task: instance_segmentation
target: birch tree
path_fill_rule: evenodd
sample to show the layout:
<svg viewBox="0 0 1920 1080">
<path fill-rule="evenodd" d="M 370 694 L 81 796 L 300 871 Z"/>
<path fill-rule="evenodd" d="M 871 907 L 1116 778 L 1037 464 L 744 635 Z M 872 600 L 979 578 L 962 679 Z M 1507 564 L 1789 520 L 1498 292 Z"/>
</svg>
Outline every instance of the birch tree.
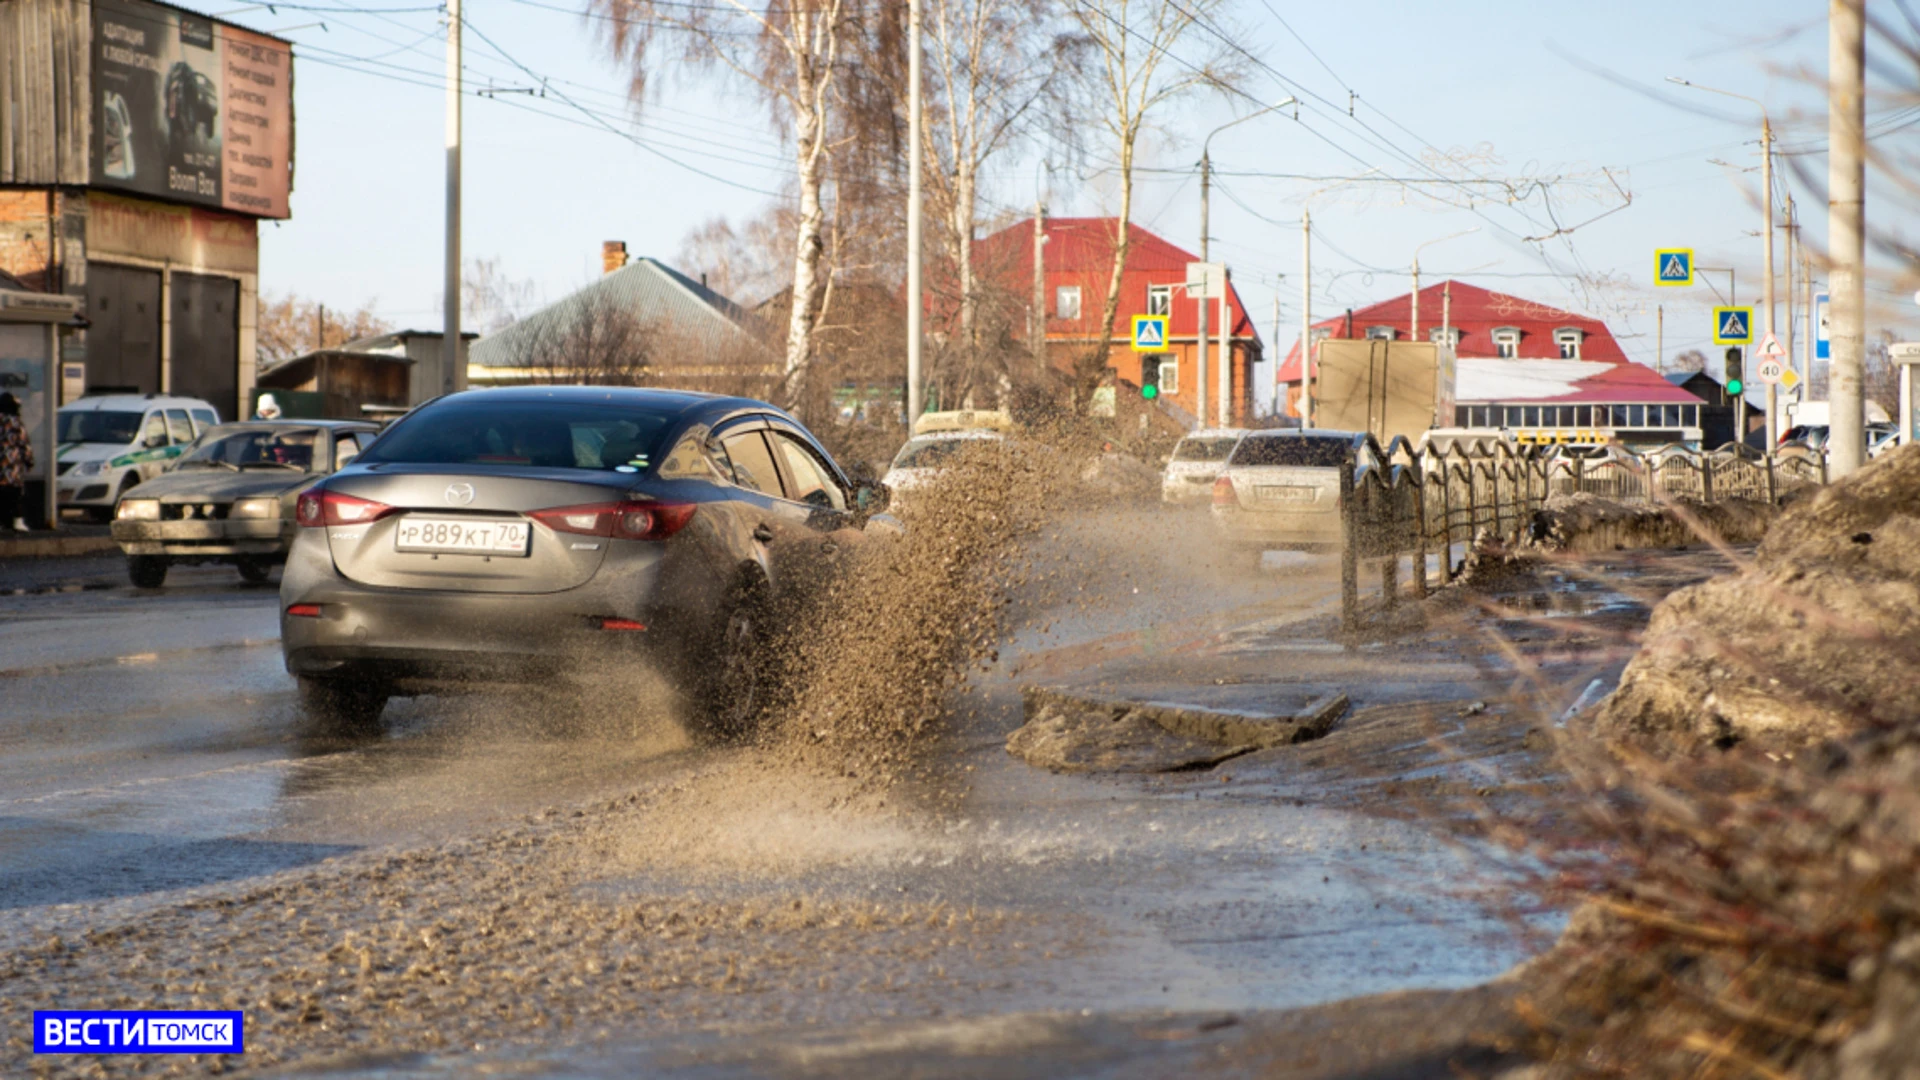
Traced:
<svg viewBox="0 0 1920 1080">
<path fill-rule="evenodd" d="M 1172 102 L 1202 90 L 1234 90 L 1244 70 L 1221 40 L 1201 27 L 1199 19 L 1216 27 L 1223 0 L 1069 0 L 1068 13 L 1096 52 L 1083 69 L 1089 111 L 1095 116 L 1115 156 L 1120 199 L 1114 221 L 1111 269 L 1103 306 L 1099 342 L 1075 366 L 1081 391 L 1089 390 L 1108 364 L 1123 277 L 1130 252 L 1134 172 L 1141 139 L 1159 112 Z M 1198 59 L 1170 55 L 1190 39 L 1199 43 Z"/>
<path fill-rule="evenodd" d="M 1074 41 L 1065 35 L 1059 7 L 1048 0 L 926 0 L 923 18 L 929 91 L 925 96 L 926 169 L 941 242 L 953 267 L 957 323 L 950 344 L 965 366 L 958 379 L 963 395 L 974 388 L 980 354 L 980 287 L 974 264 L 973 244 L 979 220 L 980 175 L 988 160 L 1050 120 L 1062 122 L 1061 78 L 1070 67 Z"/>
<path fill-rule="evenodd" d="M 630 97 L 642 106 L 656 79 L 655 64 L 676 61 L 725 74 L 763 99 L 794 155 L 796 193 L 792 243 L 792 301 L 784 339 L 783 390 L 789 399 L 798 395 L 814 353 L 814 336 L 828 279 L 822 263 L 826 217 L 825 191 L 830 179 L 836 112 L 846 80 L 859 76 L 845 61 L 858 51 L 856 38 L 867 31 L 874 0 L 711 0 L 697 4 L 677 0 L 590 0 L 589 14 L 599 16 L 606 42 L 617 59 L 631 69 Z"/>
</svg>

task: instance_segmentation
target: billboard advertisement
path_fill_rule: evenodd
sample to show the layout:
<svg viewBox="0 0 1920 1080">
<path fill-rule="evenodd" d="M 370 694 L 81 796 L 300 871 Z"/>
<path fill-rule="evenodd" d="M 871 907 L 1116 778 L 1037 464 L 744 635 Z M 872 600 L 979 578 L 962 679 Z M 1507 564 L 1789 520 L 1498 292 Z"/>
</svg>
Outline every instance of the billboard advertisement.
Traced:
<svg viewBox="0 0 1920 1080">
<path fill-rule="evenodd" d="M 288 44 L 177 9 L 139 0 L 93 0 L 93 139 L 91 169 L 93 185 L 265 217 L 287 218 L 291 175 L 291 55 Z"/>
</svg>

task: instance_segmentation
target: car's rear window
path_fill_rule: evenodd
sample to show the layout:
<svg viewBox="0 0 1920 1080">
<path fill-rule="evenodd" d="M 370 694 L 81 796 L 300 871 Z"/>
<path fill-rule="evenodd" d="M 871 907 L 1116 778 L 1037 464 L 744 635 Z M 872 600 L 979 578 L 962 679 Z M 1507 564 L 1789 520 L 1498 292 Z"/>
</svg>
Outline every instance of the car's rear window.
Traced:
<svg viewBox="0 0 1920 1080">
<path fill-rule="evenodd" d="M 659 456 L 671 416 L 631 407 L 592 402 L 493 400 L 482 396 L 425 407 L 393 425 L 358 458 L 355 463 L 501 465 L 598 470 L 646 471 Z"/>
<path fill-rule="evenodd" d="M 1218 438 L 1184 438 L 1177 445 L 1173 454 L 1173 460 L 1184 462 L 1213 462 L 1226 460 L 1239 439 L 1231 437 Z"/>
<path fill-rule="evenodd" d="M 1348 448 L 1345 439 L 1283 435 L 1279 436 L 1249 436 L 1240 442 L 1228 463 L 1233 466 L 1267 466 L 1340 467 L 1347 462 Z"/>
</svg>

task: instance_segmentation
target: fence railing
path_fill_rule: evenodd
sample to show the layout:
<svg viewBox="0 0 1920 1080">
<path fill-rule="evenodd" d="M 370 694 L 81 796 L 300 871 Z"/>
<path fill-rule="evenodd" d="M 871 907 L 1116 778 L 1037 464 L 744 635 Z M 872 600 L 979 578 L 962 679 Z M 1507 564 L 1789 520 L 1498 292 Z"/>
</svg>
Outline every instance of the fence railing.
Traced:
<svg viewBox="0 0 1920 1080">
<path fill-rule="evenodd" d="M 1777 503 L 1795 489 L 1827 482 L 1827 462 L 1823 452 L 1799 450 L 1768 454 L 1738 444 L 1703 452 L 1675 444 L 1642 453 L 1609 446 L 1596 455 L 1558 446 L 1517 446 L 1502 438 L 1464 439 L 1424 450 L 1397 436 L 1384 448 L 1369 434 L 1354 437 L 1341 478 L 1343 623 L 1351 629 L 1357 622 L 1359 560 L 1381 559 L 1383 594 L 1390 605 L 1398 594 L 1398 559 L 1411 556 L 1416 595 L 1426 596 L 1428 552 L 1439 551 L 1442 579 L 1451 581 L 1458 571 L 1451 558 L 1454 545 L 1489 538 L 1506 545 L 1517 544 L 1539 510 L 1551 496 L 1584 492 L 1622 502 L 1662 503 L 1683 500 L 1709 504 L 1738 499 Z"/>
</svg>

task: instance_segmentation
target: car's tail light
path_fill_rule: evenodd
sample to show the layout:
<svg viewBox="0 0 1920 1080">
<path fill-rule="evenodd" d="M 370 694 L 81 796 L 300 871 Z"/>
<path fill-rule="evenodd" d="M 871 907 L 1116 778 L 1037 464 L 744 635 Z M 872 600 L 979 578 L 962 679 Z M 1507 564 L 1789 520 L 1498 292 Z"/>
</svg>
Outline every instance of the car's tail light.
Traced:
<svg viewBox="0 0 1920 1080">
<path fill-rule="evenodd" d="M 647 629 L 646 625 L 638 621 L 614 617 L 602 617 L 597 620 L 598 628 L 605 631 L 628 632 L 641 632 Z"/>
<path fill-rule="evenodd" d="M 1224 474 L 1215 480 L 1212 490 L 1212 503 L 1217 506 L 1230 506 L 1238 504 L 1232 480 Z"/>
<path fill-rule="evenodd" d="M 318 618 L 322 615 L 321 605 L 310 603 L 291 604 L 286 610 L 286 614 L 293 617 Z"/>
<path fill-rule="evenodd" d="M 394 512 L 397 508 L 375 501 L 362 499 L 329 490 L 312 490 L 300 494 L 296 504 L 296 519 L 299 525 L 306 527 L 339 526 L 368 523 Z"/>
<path fill-rule="evenodd" d="M 681 530 L 694 515 L 695 504 L 621 501 L 561 507 L 530 512 L 528 516 L 556 531 L 633 540 L 664 540 Z"/>
</svg>

